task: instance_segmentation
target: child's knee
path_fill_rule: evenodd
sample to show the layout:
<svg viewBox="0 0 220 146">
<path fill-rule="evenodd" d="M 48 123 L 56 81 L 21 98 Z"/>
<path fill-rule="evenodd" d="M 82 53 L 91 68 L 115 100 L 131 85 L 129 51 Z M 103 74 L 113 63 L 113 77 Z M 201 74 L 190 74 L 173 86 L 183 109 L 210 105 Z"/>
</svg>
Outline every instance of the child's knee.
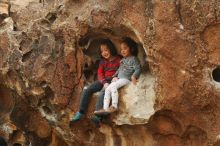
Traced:
<svg viewBox="0 0 220 146">
<path fill-rule="evenodd" d="M 118 93 L 117 90 L 112 91 L 113 94 L 117 94 Z"/>
</svg>

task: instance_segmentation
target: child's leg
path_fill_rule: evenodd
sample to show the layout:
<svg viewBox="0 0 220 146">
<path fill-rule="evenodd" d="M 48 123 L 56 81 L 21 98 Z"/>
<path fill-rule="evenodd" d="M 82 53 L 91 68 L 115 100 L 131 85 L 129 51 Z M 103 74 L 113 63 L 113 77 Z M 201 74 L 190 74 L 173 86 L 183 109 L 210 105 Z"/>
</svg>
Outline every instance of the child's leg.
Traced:
<svg viewBox="0 0 220 146">
<path fill-rule="evenodd" d="M 119 79 L 115 82 L 112 83 L 114 83 L 112 87 L 111 88 L 112 103 L 112 107 L 113 105 L 116 109 L 118 106 L 118 89 L 130 83 L 131 82 L 127 79 Z"/>
<path fill-rule="evenodd" d="M 105 90 L 103 89 L 102 89 L 99 94 L 98 98 L 96 102 L 96 106 L 95 111 L 97 111 L 101 109 L 103 109 L 103 105 L 104 101 Z"/>
<path fill-rule="evenodd" d="M 105 90 L 104 100 L 103 107 L 104 110 L 107 110 L 109 107 L 111 95 L 111 85 L 110 87 L 111 83 Z"/>
<path fill-rule="evenodd" d="M 98 91 L 102 89 L 103 86 L 101 82 L 97 81 L 95 81 L 95 82 L 91 84 L 88 88 L 84 89 L 81 95 L 80 105 L 80 109 L 79 112 L 78 112 L 72 117 L 71 121 L 75 122 L 76 121 L 80 120 L 85 113 L 87 109 L 89 101 L 90 101 L 90 98 L 93 93 Z"/>
<path fill-rule="evenodd" d="M 84 114 L 86 112 L 88 105 L 90 101 L 91 95 L 96 92 L 101 90 L 103 86 L 103 84 L 99 81 L 95 81 L 95 82 L 88 86 L 88 88 L 84 89 L 81 95 L 80 106 L 80 113 Z"/>
</svg>

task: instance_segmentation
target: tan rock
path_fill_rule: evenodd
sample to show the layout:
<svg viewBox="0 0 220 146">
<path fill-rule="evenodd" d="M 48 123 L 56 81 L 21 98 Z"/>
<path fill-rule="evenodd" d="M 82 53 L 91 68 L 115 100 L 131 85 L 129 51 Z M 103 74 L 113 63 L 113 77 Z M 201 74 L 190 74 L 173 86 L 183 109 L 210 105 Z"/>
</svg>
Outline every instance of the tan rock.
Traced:
<svg viewBox="0 0 220 146">
<path fill-rule="evenodd" d="M 8 32 L 13 31 L 14 25 L 14 23 L 11 17 L 7 17 L 9 18 L 5 18 L 2 22 L 0 28 L 0 33 L 4 32 L 5 31 L 10 31 Z"/>
<path fill-rule="evenodd" d="M 9 12 L 9 7 L 8 0 L 2 0 L 4 1 L 0 1 L 0 15 L 8 16 Z"/>
<path fill-rule="evenodd" d="M 131 83 L 127 86 L 124 88 L 120 90 L 119 105 L 119 111 L 115 118 L 113 120 L 117 125 L 128 124 L 134 125 L 135 124 L 142 124 L 147 123 L 149 119 L 155 112 L 154 107 L 156 95 L 155 96 L 154 88 L 155 80 L 153 76 L 149 73 L 145 74 L 142 74 L 138 80 L 138 82 L 136 86 Z"/>
<path fill-rule="evenodd" d="M 35 0 L 21 0 L 23 1 L 17 0 L 10 0 L 10 4 L 11 6 L 10 11 L 12 12 L 16 12 L 23 9 L 27 6 L 30 4 L 28 3 L 35 2 L 37 1 Z"/>
<path fill-rule="evenodd" d="M 0 67 L 1 93 L 5 93 L 4 87 L 10 88 L 12 95 L 0 96 L 0 101 L 6 102 L 0 106 L 3 110 L 10 109 L 9 116 L 14 125 L 27 136 L 27 144 L 30 140 L 32 145 L 43 145 L 48 144 L 56 146 L 64 145 L 119 146 L 159 146 L 174 145 L 178 146 L 187 145 L 203 146 L 208 144 L 212 145 L 220 130 L 220 112 L 219 108 L 220 102 L 220 83 L 213 80 L 212 71 L 219 66 L 219 27 L 220 13 L 218 0 L 200 1 L 181 0 L 171 1 L 166 0 L 110 1 L 98 1 L 92 0 L 88 1 L 70 0 L 10 0 L 10 18 L 8 18 L 8 5 L 5 0 L 0 3 L 1 22 L 0 27 Z M 137 86 L 131 85 L 122 89 L 119 104 L 119 112 L 109 117 L 104 118 L 100 128 L 95 127 L 88 116 L 93 114 L 95 101 L 93 97 L 87 113 L 80 122 L 73 123 L 69 129 L 69 118 L 79 110 L 80 96 L 82 90 L 87 81 L 93 81 L 96 70 L 91 70 L 92 78 L 86 79 L 86 60 L 84 56 L 95 56 L 94 61 L 98 61 L 99 38 L 108 37 L 113 40 L 119 50 L 121 36 L 130 36 L 138 42 L 140 47 L 140 55 L 148 61 L 150 73 L 142 75 Z M 58 105 L 51 105 L 52 99 L 59 101 Z M 16 101 L 14 106 L 11 106 L 11 96 Z M 9 138 L 12 131 L 6 131 Z M 66 104 L 61 107 L 59 103 Z"/>
</svg>

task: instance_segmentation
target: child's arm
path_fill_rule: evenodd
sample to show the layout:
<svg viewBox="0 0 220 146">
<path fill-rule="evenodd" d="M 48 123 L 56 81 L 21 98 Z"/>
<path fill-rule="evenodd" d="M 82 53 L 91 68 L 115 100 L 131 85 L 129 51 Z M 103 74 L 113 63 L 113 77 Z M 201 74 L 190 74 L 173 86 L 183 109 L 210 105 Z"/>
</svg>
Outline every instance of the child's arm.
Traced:
<svg viewBox="0 0 220 146">
<path fill-rule="evenodd" d="M 119 68 L 112 77 L 112 81 L 110 82 L 114 82 L 119 79 L 118 78 L 117 76 L 119 72 Z"/>
<path fill-rule="evenodd" d="M 104 81 L 104 62 L 101 60 L 99 64 L 99 66 L 97 72 L 97 76 L 99 81 L 103 83 Z"/>
<path fill-rule="evenodd" d="M 132 83 L 135 84 L 136 84 L 138 76 L 139 77 L 141 73 L 141 66 L 139 61 L 137 57 L 136 59 L 135 57 L 133 65 L 135 71 L 134 72 L 132 76 L 131 77 Z"/>
<path fill-rule="evenodd" d="M 121 57 L 118 57 L 118 61 L 117 59 L 118 64 L 118 68 L 112 77 L 113 78 L 111 82 L 116 82 L 114 81 L 118 80 L 118 76 L 117 78 L 119 72 L 120 66 L 122 60 Z"/>
<path fill-rule="evenodd" d="M 136 77 L 132 75 L 131 78 L 132 83 L 135 85 L 136 85 L 137 81 Z"/>
<path fill-rule="evenodd" d="M 119 68 L 112 77 L 114 78 L 115 76 L 116 78 L 119 72 Z"/>
</svg>

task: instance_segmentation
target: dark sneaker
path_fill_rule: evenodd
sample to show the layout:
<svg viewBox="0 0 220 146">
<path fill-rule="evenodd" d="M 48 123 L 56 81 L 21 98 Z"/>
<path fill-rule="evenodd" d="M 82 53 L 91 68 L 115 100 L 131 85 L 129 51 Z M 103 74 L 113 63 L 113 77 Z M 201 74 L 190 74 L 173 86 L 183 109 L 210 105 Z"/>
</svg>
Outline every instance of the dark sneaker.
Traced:
<svg viewBox="0 0 220 146">
<path fill-rule="evenodd" d="M 91 117 L 91 121 L 94 123 L 96 127 L 100 127 L 100 123 L 102 118 L 98 116 L 95 115 Z"/>
<path fill-rule="evenodd" d="M 84 115 L 79 112 L 77 112 L 71 120 L 73 122 L 80 120 L 82 117 Z"/>
</svg>

